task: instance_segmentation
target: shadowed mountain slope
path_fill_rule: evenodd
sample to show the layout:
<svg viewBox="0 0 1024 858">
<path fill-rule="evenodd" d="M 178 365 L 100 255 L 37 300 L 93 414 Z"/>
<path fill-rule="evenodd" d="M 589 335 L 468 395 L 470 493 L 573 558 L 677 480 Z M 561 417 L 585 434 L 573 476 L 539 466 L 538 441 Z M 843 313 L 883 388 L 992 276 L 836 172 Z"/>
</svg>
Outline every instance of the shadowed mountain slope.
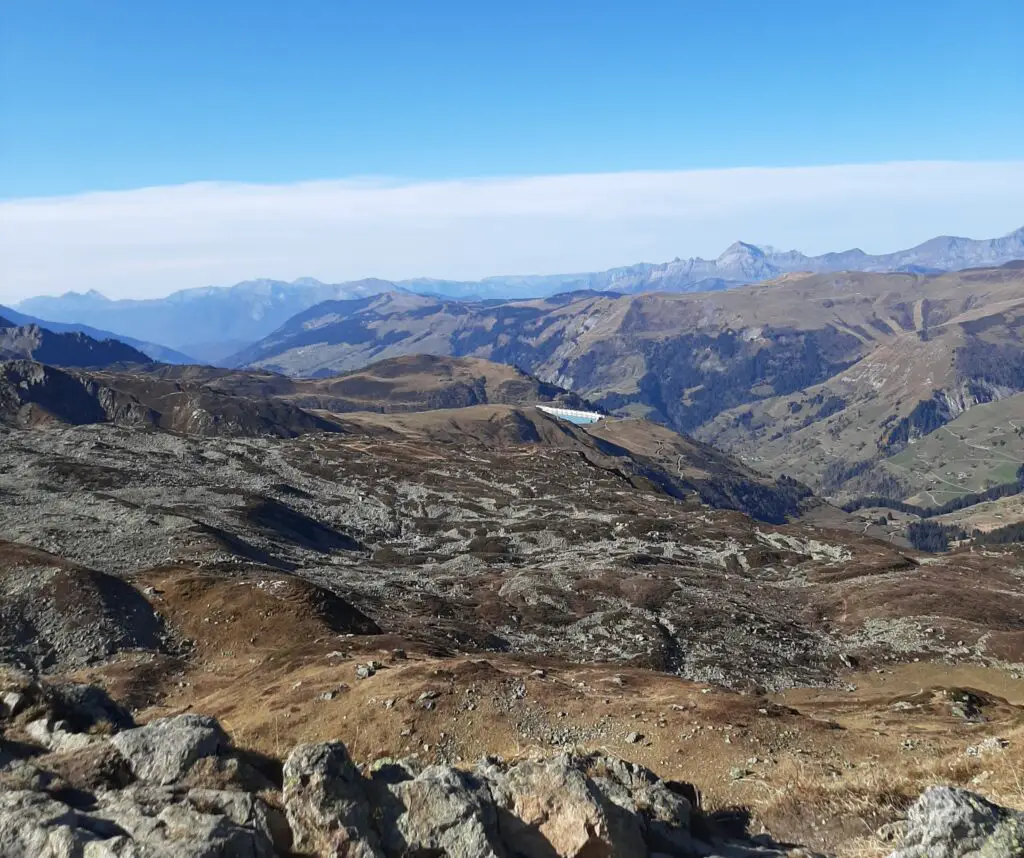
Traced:
<svg viewBox="0 0 1024 858">
<path fill-rule="evenodd" d="M 112 339 L 97 340 L 81 332 L 57 333 L 36 325 L 18 326 L 8 319 L 0 317 L 0 360 L 21 359 L 38 360 L 57 365 L 73 367 L 97 367 L 119 363 L 150 363 L 151 359 L 144 353 L 120 341 Z"/>
</svg>

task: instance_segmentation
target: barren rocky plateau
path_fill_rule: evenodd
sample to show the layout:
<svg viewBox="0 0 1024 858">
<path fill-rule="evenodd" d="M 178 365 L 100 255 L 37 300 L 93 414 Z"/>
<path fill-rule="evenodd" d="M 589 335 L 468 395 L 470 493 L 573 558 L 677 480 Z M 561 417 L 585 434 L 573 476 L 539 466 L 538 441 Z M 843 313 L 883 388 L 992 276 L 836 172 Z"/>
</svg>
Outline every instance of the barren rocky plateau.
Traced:
<svg viewBox="0 0 1024 858">
<path fill-rule="evenodd" d="M 482 361 L 457 365 L 449 361 L 378 366 L 346 392 L 324 389 L 333 379 L 293 381 L 269 374 L 149 367 L 65 370 L 23 360 L 3 364 L 0 393 L 0 658 L 6 670 L 0 780 L 0 846 L 14 856 L 396 856 L 869 855 L 1012 855 L 1020 818 L 973 795 L 1019 807 L 1024 688 L 1024 568 L 1015 552 L 972 550 L 931 557 L 873 535 L 793 481 L 770 479 L 699 443 L 641 420 L 607 419 L 588 427 L 566 424 L 535 408 L 542 401 L 584 404 Z M 78 699 L 96 697 L 106 714 L 81 721 Z M 431 391 L 394 411 L 396 386 Z M 972 820 L 970 851 L 957 845 L 959 816 Z M 972 790 L 925 793 L 940 783 Z"/>
</svg>

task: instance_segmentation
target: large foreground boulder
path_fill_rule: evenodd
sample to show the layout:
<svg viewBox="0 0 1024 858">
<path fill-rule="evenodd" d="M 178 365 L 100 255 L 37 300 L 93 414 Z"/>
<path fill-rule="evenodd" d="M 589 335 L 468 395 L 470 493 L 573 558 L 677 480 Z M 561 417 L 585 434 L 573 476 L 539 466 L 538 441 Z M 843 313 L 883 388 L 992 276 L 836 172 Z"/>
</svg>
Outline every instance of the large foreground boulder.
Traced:
<svg viewBox="0 0 1024 858">
<path fill-rule="evenodd" d="M 908 811 L 907 824 L 902 848 L 893 853 L 889 858 L 1022 858 L 1024 854 L 1024 814 L 998 806 L 971 792 L 949 787 L 934 787 L 925 791 Z"/>
<path fill-rule="evenodd" d="M 375 789 L 383 850 L 386 856 L 403 854 L 403 848 L 420 849 L 425 854 L 478 856 L 482 858 L 504 858 L 507 853 L 499 826 L 499 810 L 492 802 L 487 782 L 473 774 L 442 766 L 431 766 L 415 777 L 400 778 L 388 784 L 376 777 Z"/>
<path fill-rule="evenodd" d="M 189 714 L 158 720 L 136 729 L 129 715 L 98 689 L 87 686 L 55 686 L 45 683 L 24 683 L 15 711 L 24 707 L 24 713 L 0 719 L 0 744 L 8 748 L 7 759 L 0 752 L 0 858 L 272 858 L 289 854 L 291 835 L 283 813 L 256 793 L 274 785 L 248 771 L 216 719 Z"/>
</svg>

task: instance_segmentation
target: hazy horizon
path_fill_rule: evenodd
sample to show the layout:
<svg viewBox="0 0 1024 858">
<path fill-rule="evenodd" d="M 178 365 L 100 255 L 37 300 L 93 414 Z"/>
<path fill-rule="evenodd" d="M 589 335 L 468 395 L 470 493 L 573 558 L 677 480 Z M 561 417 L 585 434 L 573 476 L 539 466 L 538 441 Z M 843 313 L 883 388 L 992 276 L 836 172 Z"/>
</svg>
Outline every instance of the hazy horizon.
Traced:
<svg viewBox="0 0 1024 858">
<path fill-rule="evenodd" d="M 524 177 L 408 183 L 370 179 L 268 185 L 212 183 L 0 201 L 0 301 L 13 303 L 35 295 L 95 290 L 111 298 L 161 297 L 176 291 L 264 278 L 288 281 L 307 276 L 330 283 L 376 278 L 392 281 L 425 278 L 473 281 L 494 276 L 577 273 L 698 256 L 712 260 L 736 240 L 814 255 L 857 247 L 873 255 L 905 249 L 941 234 L 990 239 L 1011 232 L 1024 222 L 1024 161 L 996 163 L 917 162 L 800 168 L 745 168 Z"/>
</svg>

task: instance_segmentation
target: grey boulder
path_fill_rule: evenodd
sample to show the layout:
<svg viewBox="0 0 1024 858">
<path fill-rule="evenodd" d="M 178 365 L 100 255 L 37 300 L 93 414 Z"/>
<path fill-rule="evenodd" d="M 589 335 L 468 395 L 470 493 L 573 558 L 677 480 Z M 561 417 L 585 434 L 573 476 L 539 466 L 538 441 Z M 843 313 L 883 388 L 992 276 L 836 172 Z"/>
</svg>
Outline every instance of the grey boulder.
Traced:
<svg viewBox="0 0 1024 858">
<path fill-rule="evenodd" d="M 1024 854 L 1024 814 L 998 806 L 969 791 L 947 787 L 934 787 L 926 790 L 909 809 L 904 838 L 901 848 L 891 854 L 889 858 L 1022 858 Z"/>
<path fill-rule="evenodd" d="M 377 772 L 371 787 L 375 800 L 376 816 L 385 854 L 389 856 L 407 854 L 443 855 L 452 858 L 507 858 L 498 826 L 498 811 L 495 807 L 487 784 L 475 775 L 444 766 L 432 766 L 412 778 L 391 780 L 386 771 Z M 403 772 L 397 766 L 393 771 Z"/>
<path fill-rule="evenodd" d="M 342 743 L 299 744 L 290 754 L 283 767 L 284 797 L 287 818 L 290 825 L 296 851 L 316 855 L 320 858 L 384 858 L 372 822 L 365 782 Z"/>
<path fill-rule="evenodd" d="M 216 720 L 208 716 L 185 714 L 156 720 L 142 727 L 122 731 L 109 740 L 128 763 L 134 776 L 143 782 L 166 785 L 181 780 L 198 760 L 230 752 L 230 741 Z"/>
<path fill-rule="evenodd" d="M 86 733 L 73 732 L 66 721 L 52 721 L 48 718 L 40 718 L 25 725 L 25 733 L 31 740 L 53 752 L 71 752 L 84 749 L 103 740 Z"/>
<path fill-rule="evenodd" d="M 97 838 L 89 831 L 79 826 L 78 815 L 70 808 L 42 793 L 29 791 L 0 791 L 0 854 L 5 858 L 65 858 L 82 854 L 85 844 Z"/>
</svg>

